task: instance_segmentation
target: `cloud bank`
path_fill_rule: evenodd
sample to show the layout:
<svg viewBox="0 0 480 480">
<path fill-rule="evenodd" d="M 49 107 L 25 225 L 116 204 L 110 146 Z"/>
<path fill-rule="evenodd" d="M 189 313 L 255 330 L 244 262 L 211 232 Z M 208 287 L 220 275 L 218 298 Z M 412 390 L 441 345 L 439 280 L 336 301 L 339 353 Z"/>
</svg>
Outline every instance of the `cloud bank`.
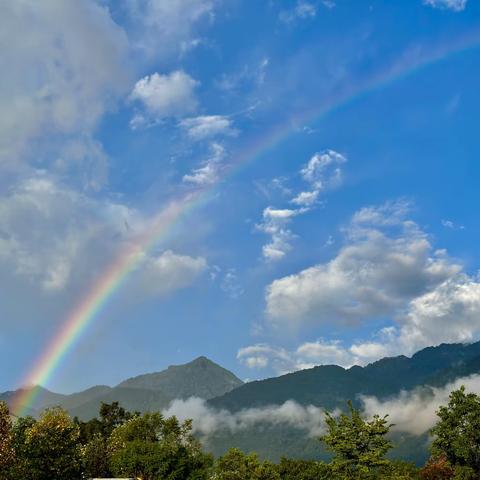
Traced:
<svg viewBox="0 0 480 480">
<path fill-rule="evenodd" d="M 324 431 L 324 410 L 314 406 L 302 406 L 291 399 L 281 405 L 275 405 L 256 408 L 250 408 L 234 413 L 223 410 L 217 410 L 208 406 L 205 400 L 193 397 L 186 400 L 175 400 L 163 413 L 167 416 L 176 415 L 180 420 L 193 419 L 193 431 L 203 436 L 207 436 L 217 431 L 226 430 L 233 433 L 250 428 L 260 424 L 264 424 L 273 426 L 284 425 L 305 431 L 307 435 L 313 437 L 321 435 Z"/>
<path fill-rule="evenodd" d="M 362 397 L 364 415 L 371 416 L 378 413 L 380 416 L 389 415 L 389 420 L 395 424 L 391 431 L 405 432 L 415 435 L 420 435 L 426 433 L 434 426 L 438 419 L 436 412 L 440 406 L 448 404 L 450 393 L 464 385 L 467 391 L 476 393 L 480 393 L 480 375 L 474 375 L 466 377 L 460 378 L 440 388 L 434 387 L 426 387 L 409 392 L 402 392 L 397 396 L 385 401 L 381 401 L 374 397 Z"/>
</svg>

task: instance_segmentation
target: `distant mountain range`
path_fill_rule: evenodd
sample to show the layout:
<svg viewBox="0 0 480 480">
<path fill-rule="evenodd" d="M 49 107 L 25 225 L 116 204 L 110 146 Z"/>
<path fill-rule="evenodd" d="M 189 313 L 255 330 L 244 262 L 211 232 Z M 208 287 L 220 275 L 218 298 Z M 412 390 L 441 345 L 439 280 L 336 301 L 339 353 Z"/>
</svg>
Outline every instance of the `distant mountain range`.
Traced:
<svg viewBox="0 0 480 480">
<path fill-rule="evenodd" d="M 443 344 L 437 347 L 429 347 L 418 352 L 411 357 L 400 356 L 381 359 L 364 367 L 356 366 L 347 369 L 334 365 L 320 366 L 265 380 L 250 382 L 223 395 L 210 400 L 209 404 L 215 407 L 235 411 L 247 408 L 283 403 L 288 400 L 293 399 L 303 405 L 314 405 L 332 409 L 343 405 L 349 400 L 355 401 L 360 395 L 373 396 L 382 399 L 396 394 L 403 390 L 410 390 L 423 385 L 442 386 L 457 378 L 480 372 L 480 342 L 470 344 Z"/>
<path fill-rule="evenodd" d="M 470 344 L 446 344 L 421 350 L 411 357 L 401 356 L 385 358 L 364 367 L 356 366 L 347 369 L 334 365 L 324 365 L 264 380 L 244 383 L 231 372 L 204 357 L 200 357 L 184 365 L 171 366 L 161 372 L 142 375 L 125 380 L 115 387 L 98 386 L 70 395 L 57 394 L 40 387 L 30 413 L 36 415 L 46 407 L 60 405 L 73 415 L 85 420 L 96 416 L 101 402 L 119 401 L 126 409 L 134 411 L 153 411 L 166 409 L 174 399 L 186 399 L 193 396 L 204 399 L 213 410 L 228 410 L 233 414 L 244 409 L 280 405 L 291 399 L 302 405 L 312 405 L 331 410 L 344 407 L 348 399 L 358 404 L 360 396 L 365 395 L 383 399 L 424 386 L 441 387 L 458 378 L 480 373 L 480 342 Z M 325 456 L 317 440 L 306 438 L 305 432 L 292 427 L 264 424 L 237 431 L 225 431 L 213 432 L 205 441 L 207 447 L 217 455 L 232 446 L 258 451 L 261 456 L 276 459 L 282 454 L 300 457 L 316 458 Z M 397 454 L 421 463 L 427 454 L 426 437 L 415 437 L 411 435 L 401 435 L 396 438 Z M 11 405 L 16 392 L 4 392 L 0 398 Z"/>
<path fill-rule="evenodd" d="M 95 386 L 84 391 L 68 395 L 64 395 L 52 392 L 42 387 L 33 387 L 38 390 L 33 405 L 26 411 L 34 416 L 38 415 L 41 410 L 51 406 L 60 406 L 66 409 L 72 416 L 77 416 L 81 419 L 86 420 L 97 416 L 101 402 L 108 403 L 119 401 L 124 408 L 133 411 L 157 411 L 167 408 L 174 399 L 184 399 L 194 396 L 207 400 L 226 393 L 244 384 L 234 374 L 208 359 L 202 356 L 186 364 L 170 366 L 164 371 L 142 375 L 125 380 L 115 387 L 103 386 Z M 11 391 L 0 394 L 0 400 L 5 400 L 11 407 L 18 391 Z"/>
</svg>

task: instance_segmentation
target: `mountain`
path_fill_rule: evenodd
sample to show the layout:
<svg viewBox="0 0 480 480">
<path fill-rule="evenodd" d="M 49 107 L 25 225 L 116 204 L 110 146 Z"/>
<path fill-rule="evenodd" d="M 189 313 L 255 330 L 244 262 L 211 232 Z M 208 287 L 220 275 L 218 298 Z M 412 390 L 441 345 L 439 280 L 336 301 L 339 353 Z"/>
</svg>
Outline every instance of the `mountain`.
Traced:
<svg viewBox="0 0 480 480">
<path fill-rule="evenodd" d="M 16 400 L 19 395 L 24 396 L 27 398 L 33 398 L 32 404 L 27 406 L 23 414 L 36 416 L 41 410 L 52 404 L 59 404 L 68 397 L 62 394 L 56 393 L 40 386 L 34 386 L 20 389 L 13 391 L 8 391 L 0 394 L 0 401 L 4 401 L 12 408 Z"/>
<path fill-rule="evenodd" d="M 126 409 L 134 411 L 154 411 L 164 409 L 176 398 L 188 398 L 193 396 L 208 399 L 226 393 L 243 384 L 234 374 L 203 356 L 185 364 L 169 366 L 166 370 L 160 372 L 145 374 L 125 380 L 115 387 L 103 386 L 95 386 L 83 391 L 69 395 L 58 394 L 39 386 L 33 402 L 26 412 L 31 415 L 38 416 L 39 412 L 45 408 L 55 406 L 60 406 L 64 408 L 73 416 L 77 416 L 81 419 L 87 420 L 98 415 L 101 402 L 110 403 L 117 401 Z M 0 399 L 13 407 L 14 399 L 19 391 L 0 393 Z"/>
<path fill-rule="evenodd" d="M 145 389 L 129 388 L 125 388 L 120 386 L 112 388 L 100 395 L 82 404 L 70 407 L 64 403 L 62 406 L 69 411 L 70 415 L 79 417 L 82 420 L 88 420 L 98 416 L 100 406 L 101 402 L 110 403 L 117 401 L 127 410 L 144 412 L 149 411 L 160 411 L 168 407 L 173 398 L 161 391 L 157 391 Z"/>
<path fill-rule="evenodd" d="M 310 404 L 330 409 L 345 405 L 348 400 L 355 401 L 361 395 L 375 396 L 380 399 L 394 395 L 403 390 L 409 390 L 424 385 L 442 386 L 458 377 L 480 372 L 480 342 L 470 344 L 444 344 L 419 351 L 410 358 L 405 356 L 385 358 L 364 367 L 356 366 L 347 369 L 334 365 L 320 366 L 264 380 L 251 382 L 221 396 L 208 400 L 211 406 L 229 410 L 233 412 L 241 409 L 282 403 L 292 399 L 303 405 Z"/>
<path fill-rule="evenodd" d="M 195 396 L 205 399 L 210 399 L 224 394 L 244 384 L 232 373 L 205 357 L 202 356 L 184 365 L 174 365 L 170 366 L 164 371 L 137 376 L 126 380 L 119 384 L 118 387 L 132 388 L 161 391 L 172 398 L 179 398 L 184 399 Z"/>
<path fill-rule="evenodd" d="M 480 342 L 469 344 L 446 344 L 421 350 L 410 357 L 402 356 L 383 358 L 364 367 L 356 366 L 347 369 L 334 365 L 324 365 L 276 377 L 244 384 L 232 373 L 204 357 L 200 357 L 186 364 L 171 366 L 164 371 L 137 376 L 124 381 L 115 387 L 98 386 L 70 395 L 61 395 L 37 386 L 38 394 L 28 413 L 38 415 L 39 411 L 47 406 L 60 405 L 67 409 L 70 413 L 84 420 L 97 416 L 101 402 L 110 403 L 117 400 L 125 408 L 131 411 L 155 411 L 165 409 L 175 398 L 202 397 L 211 408 L 227 410 L 233 413 L 247 408 L 280 405 L 291 399 L 302 405 L 313 405 L 331 410 L 344 407 L 349 399 L 359 406 L 361 395 L 374 396 L 380 399 L 397 396 L 400 391 L 412 390 L 425 386 L 441 387 L 461 377 L 480 373 Z M 305 430 L 282 422 L 259 421 L 241 429 L 218 429 L 202 439 L 207 449 L 216 455 L 223 454 L 229 447 L 239 447 L 246 451 L 256 451 L 261 457 L 277 460 L 283 455 L 294 457 L 325 459 L 328 455 L 316 438 L 307 436 Z M 419 435 L 394 433 L 393 438 L 395 446 L 391 456 L 405 458 L 421 464 L 427 456 L 428 434 Z M 0 398 L 11 404 L 16 392 L 5 392 Z"/>
<path fill-rule="evenodd" d="M 234 412 L 249 408 L 283 404 L 289 399 L 303 405 L 313 405 L 331 410 L 344 407 L 349 399 L 360 407 L 360 395 L 374 396 L 382 400 L 397 395 L 402 391 L 414 390 L 423 386 L 444 386 L 458 378 L 480 373 L 480 342 L 469 344 L 446 344 L 421 350 L 411 357 L 401 356 L 385 358 L 364 367 L 356 366 L 347 369 L 333 365 L 320 366 L 269 379 L 248 383 L 228 393 L 208 401 L 211 407 L 228 410 Z M 207 439 L 207 447 L 216 455 L 222 455 L 228 447 L 235 446 L 248 451 L 256 451 L 261 457 L 277 460 L 283 455 L 302 458 L 327 459 L 328 454 L 315 438 L 307 437 L 304 430 L 279 424 L 258 423 L 246 429 L 234 431 L 217 431 Z M 391 453 L 391 457 L 407 459 L 421 465 L 428 456 L 428 434 L 418 435 L 394 432 L 392 438 L 395 447 Z"/>
</svg>

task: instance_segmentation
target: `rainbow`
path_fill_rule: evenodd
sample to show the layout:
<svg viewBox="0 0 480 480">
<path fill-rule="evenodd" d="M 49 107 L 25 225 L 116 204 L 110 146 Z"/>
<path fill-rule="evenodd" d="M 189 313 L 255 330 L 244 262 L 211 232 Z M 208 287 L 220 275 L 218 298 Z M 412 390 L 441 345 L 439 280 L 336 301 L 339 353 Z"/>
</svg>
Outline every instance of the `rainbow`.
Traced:
<svg viewBox="0 0 480 480">
<path fill-rule="evenodd" d="M 129 275 L 141 262 L 147 252 L 160 242 L 166 238 L 176 224 L 193 210 L 206 202 L 218 187 L 218 181 L 216 185 L 190 192 L 179 198 L 172 200 L 150 223 L 149 228 L 126 247 L 96 281 L 87 294 L 75 307 L 62 323 L 58 330 L 21 384 L 30 386 L 47 385 L 61 363 L 85 333 L 89 326 L 101 313 L 123 284 Z M 275 126 L 266 134 L 252 142 L 235 156 L 224 171 L 222 179 L 224 181 L 244 167 L 277 146 L 298 130 L 298 126 L 319 121 L 336 110 L 373 92 L 386 87 L 424 68 L 480 46 L 480 31 L 475 31 L 449 44 L 429 50 L 425 55 L 417 51 L 405 56 L 386 69 L 351 87 L 344 90 L 310 109 Z M 38 388 L 22 388 L 14 400 L 12 410 L 19 416 L 24 415 L 32 406 L 38 394 Z"/>
</svg>

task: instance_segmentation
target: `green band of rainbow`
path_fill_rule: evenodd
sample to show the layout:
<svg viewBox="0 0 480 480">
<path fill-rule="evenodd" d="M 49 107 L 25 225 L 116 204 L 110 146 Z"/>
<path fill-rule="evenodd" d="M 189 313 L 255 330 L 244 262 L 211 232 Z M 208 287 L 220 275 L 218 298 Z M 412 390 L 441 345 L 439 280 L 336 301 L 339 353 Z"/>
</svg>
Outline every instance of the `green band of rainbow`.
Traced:
<svg viewBox="0 0 480 480">
<path fill-rule="evenodd" d="M 53 375 L 68 353 L 78 341 L 108 302 L 121 287 L 125 280 L 149 250 L 164 238 L 181 218 L 204 203 L 217 188 L 215 185 L 206 189 L 200 190 L 173 201 L 158 215 L 153 219 L 147 231 L 126 248 L 98 279 L 88 293 L 76 306 L 63 322 L 51 341 L 21 384 L 26 385 L 47 385 Z M 338 108 L 343 107 L 369 93 L 385 87 L 423 68 L 468 50 L 476 48 L 480 45 L 480 31 L 474 31 L 452 43 L 433 49 L 429 53 L 402 61 L 371 77 L 366 81 L 343 91 L 324 102 L 283 123 L 276 126 L 250 144 L 233 159 L 224 173 L 224 180 L 255 160 L 286 139 L 294 132 L 297 126 L 317 121 Z M 12 410 L 21 416 L 31 408 L 39 391 L 34 388 L 23 388 L 13 402 Z"/>
</svg>

